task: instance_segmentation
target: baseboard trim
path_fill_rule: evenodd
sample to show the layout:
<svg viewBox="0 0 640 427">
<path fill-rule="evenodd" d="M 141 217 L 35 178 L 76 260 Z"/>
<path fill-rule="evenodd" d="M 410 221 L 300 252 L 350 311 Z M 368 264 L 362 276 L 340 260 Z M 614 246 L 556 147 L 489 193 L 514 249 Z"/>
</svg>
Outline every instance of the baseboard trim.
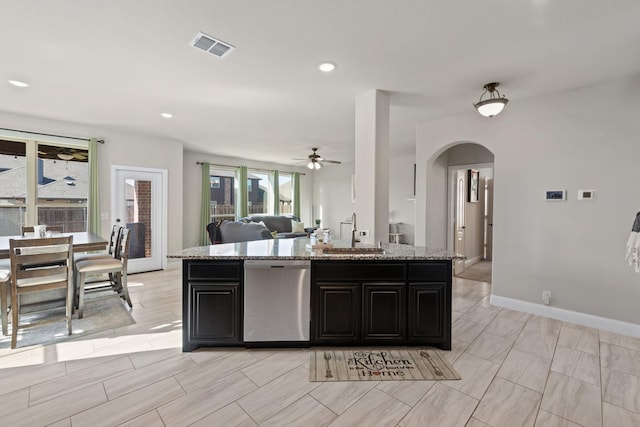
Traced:
<svg viewBox="0 0 640 427">
<path fill-rule="evenodd" d="M 622 321 L 559 308 L 495 295 L 491 295 L 490 300 L 491 304 L 500 307 L 506 308 L 572 323 L 594 328 L 605 330 L 611 332 L 640 338 L 640 325 Z"/>
<path fill-rule="evenodd" d="M 477 263 L 481 261 L 481 257 L 479 256 L 478 256 L 465 260 L 465 268 L 468 267 L 472 266 L 472 265 Z"/>
</svg>

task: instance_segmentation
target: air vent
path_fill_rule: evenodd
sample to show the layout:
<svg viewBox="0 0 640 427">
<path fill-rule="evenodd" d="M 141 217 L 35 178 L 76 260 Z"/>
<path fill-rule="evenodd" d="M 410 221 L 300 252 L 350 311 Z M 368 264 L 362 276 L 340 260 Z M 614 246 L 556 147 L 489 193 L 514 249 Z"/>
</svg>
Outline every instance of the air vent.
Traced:
<svg viewBox="0 0 640 427">
<path fill-rule="evenodd" d="M 219 40 L 200 32 L 195 38 L 192 43 L 193 46 L 200 49 L 208 52 L 220 58 L 224 57 L 231 52 L 235 47 L 225 42 Z"/>
</svg>

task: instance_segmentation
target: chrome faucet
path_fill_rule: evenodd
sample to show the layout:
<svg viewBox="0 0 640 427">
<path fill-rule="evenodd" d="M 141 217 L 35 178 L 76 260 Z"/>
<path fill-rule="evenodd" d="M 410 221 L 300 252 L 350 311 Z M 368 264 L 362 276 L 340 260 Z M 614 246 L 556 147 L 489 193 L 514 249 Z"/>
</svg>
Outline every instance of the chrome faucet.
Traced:
<svg viewBox="0 0 640 427">
<path fill-rule="evenodd" d="M 352 228 L 351 247 L 354 248 L 355 248 L 356 238 L 356 214 L 357 213 L 353 212 L 352 217 Z"/>
</svg>

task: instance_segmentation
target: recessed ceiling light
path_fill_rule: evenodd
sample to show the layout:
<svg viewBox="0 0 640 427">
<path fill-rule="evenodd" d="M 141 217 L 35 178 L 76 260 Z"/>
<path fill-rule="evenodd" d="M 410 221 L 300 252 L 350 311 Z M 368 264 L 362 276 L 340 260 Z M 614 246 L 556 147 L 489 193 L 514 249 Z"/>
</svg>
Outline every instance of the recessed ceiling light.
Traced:
<svg viewBox="0 0 640 427">
<path fill-rule="evenodd" d="M 334 70 L 335 70 L 336 66 L 334 63 L 330 62 L 323 62 L 319 64 L 318 63 L 317 68 L 321 71 L 326 72 L 330 72 Z"/>
<path fill-rule="evenodd" d="M 21 88 L 28 87 L 29 87 L 29 84 L 25 82 L 17 80 L 8 80 L 9 83 L 17 87 L 23 87 Z"/>
<path fill-rule="evenodd" d="M 161 116 L 167 119 L 169 119 L 173 117 L 173 114 L 169 113 L 161 113 Z"/>
</svg>

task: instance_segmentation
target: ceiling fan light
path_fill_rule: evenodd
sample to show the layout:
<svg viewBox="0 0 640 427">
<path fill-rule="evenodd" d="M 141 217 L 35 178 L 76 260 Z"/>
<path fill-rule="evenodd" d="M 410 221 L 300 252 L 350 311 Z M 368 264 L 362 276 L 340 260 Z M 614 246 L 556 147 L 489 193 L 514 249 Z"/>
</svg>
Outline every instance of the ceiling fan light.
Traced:
<svg viewBox="0 0 640 427">
<path fill-rule="evenodd" d="M 73 154 L 63 153 L 58 153 L 57 156 L 59 158 L 62 160 L 68 161 L 73 159 L 74 158 Z"/>
<path fill-rule="evenodd" d="M 308 168 L 313 170 L 317 170 L 321 168 L 322 166 L 323 165 L 319 162 L 315 160 L 311 160 L 307 165 Z"/>
</svg>

